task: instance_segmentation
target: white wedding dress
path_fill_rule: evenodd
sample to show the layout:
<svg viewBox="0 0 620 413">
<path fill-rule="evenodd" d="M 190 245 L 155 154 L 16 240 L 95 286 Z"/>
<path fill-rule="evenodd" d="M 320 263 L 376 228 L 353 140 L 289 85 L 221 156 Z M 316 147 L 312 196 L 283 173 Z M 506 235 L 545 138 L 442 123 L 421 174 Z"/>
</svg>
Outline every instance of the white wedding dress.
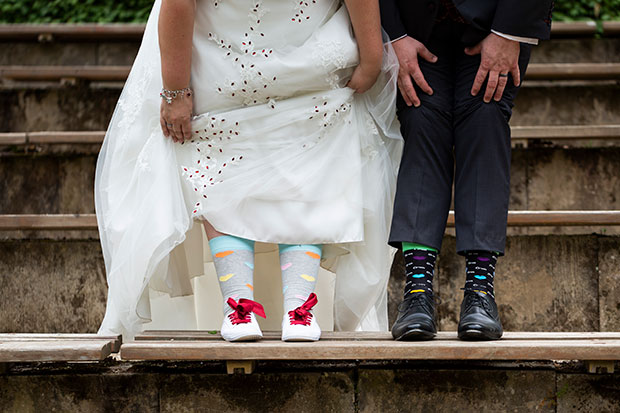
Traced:
<svg viewBox="0 0 620 413">
<path fill-rule="evenodd" d="M 262 329 L 278 329 L 281 318 L 280 275 L 275 244 L 324 244 L 323 272 L 320 276 L 318 319 L 324 330 L 387 330 L 387 285 L 392 255 L 387 239 L 397 170 L 402 144 L 395 115 L 397 60 L 387 45 L 382 74 L 371 90 L 359 96 L 345 86 L 359 58 L 346 8 L 339 0 L 197 0 L 192 55 L 191 86 L 194 92 L 193 140 L 180 145 L 163 136 L 159 124 L 161 77 L 157 24 L 161 0 L 156 1 L 149 18 L 141 46 L 107 132 L 97 165 L 95 190 L 97 215 L 109 286 L 106 314 L 99 331 L 103 334 L 124 334 L 128 339 L 146 327 L 161 329 L 218 329 L 221 318 L 222 301 L 200 219 L 206 218 L 221 232 L 257 241 L 256 300 L 265 305 L 269 319 Z"/>
</svg>

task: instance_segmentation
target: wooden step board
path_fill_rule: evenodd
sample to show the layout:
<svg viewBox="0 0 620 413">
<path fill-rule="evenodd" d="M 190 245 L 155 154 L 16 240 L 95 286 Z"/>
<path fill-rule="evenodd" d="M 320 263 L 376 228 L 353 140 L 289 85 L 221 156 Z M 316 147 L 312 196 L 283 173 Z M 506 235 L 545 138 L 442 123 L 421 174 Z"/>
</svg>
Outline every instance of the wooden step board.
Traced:
<svg viewBox="0 0 620 413">
<path fill-rule="evenodd" d="M 620 125 L 554 125 L 532 126 L 511 126 L 512 140 L 587 140 L 591 139 L 604 140 L 615 140 L 620 139 Z M 106 131 L 42 131 L 40 132 L 18 132 L 0 133 L 0 146 L 5 145 L 44 145 L 67 144 L 102 144 Z"/>
<path fill-rule="evenodd" d="M 119 23 L 109 24 L 83 23 L 81 24 L 6 24 L 0 25 L 0 41 L 14 40 L 47 42 L 58 41 L 128 40 L 139 41 L 142 37 L 146 25 L 133 23 L 127 24 Z M 597 23 L 593 21 L 581 21 L 579 22 L 553 22 L 551 30 L 552 38 L 559 37 L 591 37 L 598 33 Z M 602 23 L 602 35 L 607 36 L 615 36 L 620 34 L 620 22 L 612 21 Z"/>
<path fill-rule="evenodd" d="M 0 363 L 13 362 L 37 362 L 60 361 L 97 361 L 105 359 L 112 353 L 118 352 L 121 346 L 121 336 L 104 336 L 93 334 L 0 334 Z"/>
<path fill-rule="evenodd" d="M 75 79 L 94 81 L 101 81 L 120 82 L 125 81 L 130 71 L 130 66 L 94 66 L 0 66 L 0 79 L 19 81 L 59 81 Z M 525 80 L 615 80 L 620 79 L 620 63 L 532 63 L 528 67 Z"/>
<path fill-rule="evenodd" d="M 615 226 L 620 225 L 620 211 L 508 211 L 508 225 L 524 227 L 529 226 Z M 17 230 L 97 230 L 96 214 L 46 214 L 36 215 L 32 214 L 14 215 L 0 215 L 0 231 Z M 450 211 L 447 223 L 449 227 L 454 227 L 454 212 Z"/>
<path fill-rule="evenodd" d="M 294 342 L 282 342 L 278 332 L 266 333 L 262 341 L 254 342 L 230 343 L 223 341 L 219 336 L 205 332 L 186 332 L 151 332 L 138 336 L 135 341 L 123 344 L 120 353 L 122 359 L 129 360 L 310 360 L 314 361 L 327 360 L 545 360 L 620 360 L 620 333 L 549 333 L 507 332 L 501 340 L 488 342 L 469 342 L 458 340 L 455 332 L 440 332 L 436 340 L 417 342 L 401 342 L 392 340 L 389 333 L 324 333 L 320 341 L 312 343 Z"/>
</svg>

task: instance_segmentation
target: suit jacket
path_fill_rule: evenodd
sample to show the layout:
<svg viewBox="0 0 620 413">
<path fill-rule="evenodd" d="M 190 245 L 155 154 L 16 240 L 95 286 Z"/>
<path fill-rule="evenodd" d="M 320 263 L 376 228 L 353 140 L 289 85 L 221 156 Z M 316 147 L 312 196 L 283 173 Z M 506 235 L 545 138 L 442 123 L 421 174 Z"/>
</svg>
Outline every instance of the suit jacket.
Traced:
<svg viewBox="0 0 620 413">
<path fill-rule="evenodd" d="M 548 39 L 550 34 L 551 14 L 553 7 L 553 0 L 452 0 L 457 9 L 464 19 L 470 24 L 462 37 L 465 44 L 472 45 L 479 42 L 493 30 L 510 35 L 542 39 Z M 392 40 L 407 34 L 423 43 L 428 40 L 433 28 L 440 0 L 380 0 L 382 26 Z"/>
</svg>

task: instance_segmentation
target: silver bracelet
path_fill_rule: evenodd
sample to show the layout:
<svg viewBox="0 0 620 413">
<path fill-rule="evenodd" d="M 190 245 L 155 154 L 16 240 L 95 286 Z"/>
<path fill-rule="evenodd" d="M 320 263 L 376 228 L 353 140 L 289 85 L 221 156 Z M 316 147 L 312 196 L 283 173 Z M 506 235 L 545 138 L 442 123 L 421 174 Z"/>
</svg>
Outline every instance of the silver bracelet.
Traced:
<svg viewBox="0 0 620 413">
<path fill-rule="evenodd" d="M 173 100 L 180 96 L 182 97 L 186 95 L 191 97 L 191 90 L 188 86 L 187 88 L 176 90 L 168 90 L 162 87 L 162 91 L 160 93 L 160 97 L 165 100 L 168 104 L 171 104 Z"/>
</svg>

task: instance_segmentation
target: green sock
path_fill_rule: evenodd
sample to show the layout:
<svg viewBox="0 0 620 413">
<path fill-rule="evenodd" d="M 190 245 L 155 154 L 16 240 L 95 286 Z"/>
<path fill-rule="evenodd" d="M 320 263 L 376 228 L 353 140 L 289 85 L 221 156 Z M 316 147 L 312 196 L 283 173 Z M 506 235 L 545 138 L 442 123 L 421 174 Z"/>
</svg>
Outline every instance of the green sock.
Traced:
<svg viewBox="0 0 620 413">
<path fill-rule="evenodd" d="M 420 244 L 407 242 L 402 242 L 402 251 L 405 252 L 411 250 L 433 251 L 433 252 L 437 253 L 438 251 L 437 249 Z"/>
</svg>

